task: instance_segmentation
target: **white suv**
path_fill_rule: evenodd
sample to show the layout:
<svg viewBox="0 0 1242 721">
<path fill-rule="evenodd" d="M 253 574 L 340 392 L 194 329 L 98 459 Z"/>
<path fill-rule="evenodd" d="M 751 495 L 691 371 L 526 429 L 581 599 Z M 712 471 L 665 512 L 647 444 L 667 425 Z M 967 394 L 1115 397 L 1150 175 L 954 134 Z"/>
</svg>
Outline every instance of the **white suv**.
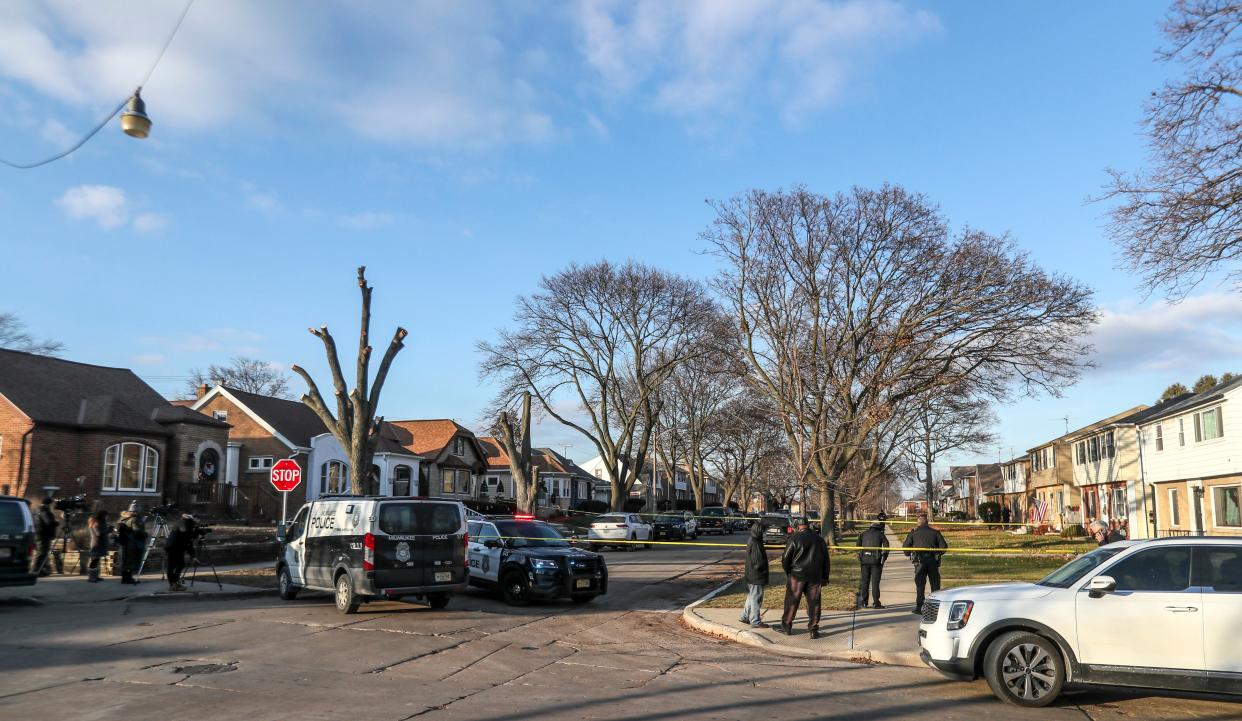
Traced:
<svg viewBox="0 0 1242 721">
<path fill-rule="evenodd" d="M 925 602 L 918 640 L 923 661 L 951 678 L 970 680 L 983 676 L 997 697 L 1021 706 L 1043 706 L 1053 701 L 1067 684 L 1097 684 L 1242 694 L 1242 644 L 1237 636 L 1242 626 L 1242 538 L 1181 538 L 1112 543 L 1075 559 L 1037 583 L 1016 583 L 956 588 L 935 593 Z"/>
</svg>

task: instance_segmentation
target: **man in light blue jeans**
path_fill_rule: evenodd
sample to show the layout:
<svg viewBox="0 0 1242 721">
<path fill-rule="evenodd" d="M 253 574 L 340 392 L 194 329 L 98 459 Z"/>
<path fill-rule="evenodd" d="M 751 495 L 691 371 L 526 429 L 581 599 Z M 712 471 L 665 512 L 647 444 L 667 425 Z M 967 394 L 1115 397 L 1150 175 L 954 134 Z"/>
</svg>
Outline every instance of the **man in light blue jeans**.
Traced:
<svg viewBox="0 0 1242 721">
<path fill-rule="evenodd" d="M 767 554 L 763 544 L 763 528 L 761 522 L 757 521 L 751 525 L 751 536 L 748 542 L 745 572 L 745 579 L 748 585 L 748 595 L 740 619 L 741 623 L 748 624 L 753 628 L 763 628 L 768 626 L 761 619 L 763 609 L 762 604 L 765 588 L 769 581 L 769 571 Z"/>
</svg>

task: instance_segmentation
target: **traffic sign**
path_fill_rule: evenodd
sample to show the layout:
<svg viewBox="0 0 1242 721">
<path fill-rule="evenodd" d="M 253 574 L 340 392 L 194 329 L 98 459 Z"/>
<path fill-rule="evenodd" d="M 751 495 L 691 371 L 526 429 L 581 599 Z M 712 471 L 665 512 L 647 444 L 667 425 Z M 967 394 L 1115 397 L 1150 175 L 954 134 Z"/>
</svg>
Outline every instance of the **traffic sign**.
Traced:
<svg viewBox="0 0 1242 721">
<path fill-rule="evenodd" d="M 293 459 L 281 459 L 272 466 L 270 474 L 271 483 L 278 491 L 289 492 L 296 488 L 301 482 L 301 469 Z"/>
</svg>

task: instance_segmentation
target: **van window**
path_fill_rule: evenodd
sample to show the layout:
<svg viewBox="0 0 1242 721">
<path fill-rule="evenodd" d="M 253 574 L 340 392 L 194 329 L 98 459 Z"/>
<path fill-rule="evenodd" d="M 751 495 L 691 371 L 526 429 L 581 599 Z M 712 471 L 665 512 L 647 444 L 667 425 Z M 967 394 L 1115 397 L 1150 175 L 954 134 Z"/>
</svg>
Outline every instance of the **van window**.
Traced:
<svg viewBox="0 0 1242 721">
<path fill-rule="evenodd" d="M 0 533 L 17 534 L 24 533 L 26 530 L 25 516 L 21 506 L 21 502 L 0 502 Z"/>
<path fill-rule="evenodd" d="M 395 535 L 441 535 L 457 533 L 461 527 L 461 518 L 459 505 L 448 503 L 411 503 L 385 503 L 381 505 L 378 526 L 383 533 Z"/>
</svg>

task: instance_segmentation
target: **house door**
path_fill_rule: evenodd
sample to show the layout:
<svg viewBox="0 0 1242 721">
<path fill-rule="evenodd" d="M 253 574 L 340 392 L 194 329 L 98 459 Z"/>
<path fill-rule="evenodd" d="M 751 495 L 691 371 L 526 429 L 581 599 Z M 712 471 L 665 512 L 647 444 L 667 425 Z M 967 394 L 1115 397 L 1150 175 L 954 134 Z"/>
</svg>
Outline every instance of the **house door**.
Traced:
<svg viewBox="0 0 1242 721">
<path fill-rule="evenodd" d="M 419 468 L 418 489 L 417 495 L 424 497 L 430 496 L 429 467 L 425 465 L 420 464 Z"/>
</svg>

